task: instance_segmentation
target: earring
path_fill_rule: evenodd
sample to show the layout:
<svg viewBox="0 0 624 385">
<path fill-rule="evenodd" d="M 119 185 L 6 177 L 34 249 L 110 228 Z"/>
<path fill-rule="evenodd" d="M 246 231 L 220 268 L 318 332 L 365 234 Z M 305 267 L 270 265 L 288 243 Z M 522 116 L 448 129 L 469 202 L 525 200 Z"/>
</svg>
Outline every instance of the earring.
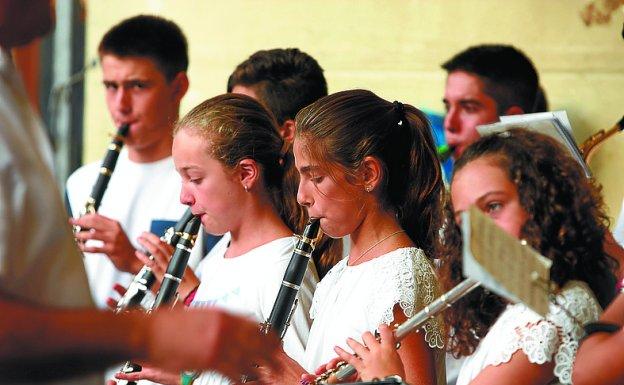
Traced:
<svg viewBox="0 0 624 385">
<path fill-rule="evenodd" d="M 244 185 L 244 190 L 247 192 L 249 192 L 249 189 L 247 185 Z"/>
<path fill-rule="evenodd" d="M 371 187 L 373 186 L 368 185 L 366 186 L 365 187 L 365 191 L 369 193 L 371 192 L 373 188 Z"/>
</svg>

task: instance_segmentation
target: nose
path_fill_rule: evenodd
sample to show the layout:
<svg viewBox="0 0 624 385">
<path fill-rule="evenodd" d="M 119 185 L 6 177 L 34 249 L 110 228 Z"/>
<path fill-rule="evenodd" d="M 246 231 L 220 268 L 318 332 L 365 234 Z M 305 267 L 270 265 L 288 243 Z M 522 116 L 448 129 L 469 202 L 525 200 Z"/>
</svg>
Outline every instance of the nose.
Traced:
<svg viewBox="0 0 624 385">
<path fill-rule="evenodd" d="M 452 108 L 449 108 L 445 116 L 444 121 L 444 127 L 445 131 L 453 133 L 455 133 L 459 131 L 460 126 L 459 124 L 458 113 L 456 109 L 451 107 Z"/>
<path fill-rule="evenodd" d="M 183 184 L 181 189 L 180 196 L 180 201 L 183 205 L 192 206 L 195 202 L 194 196 L 193 195 L 185 186 L 185 184 Z"/>
<path fill-rule="evenodd" d="M 313 204 L 312 199 L 310 194 L 308 194 L 306 187 L 303 180 L 300 180 L 297 193 L 297 201 L 301 206 L 305 207 L 309 207 Z"/>
<path fill-rule="evenodd" d="M 132 109 L 132 103 L 131 94 L 129 90 L 124 87 L 119 87 L 115 95 L 115 100 L 114 98 L 116 108 L 119 112 L 124 113 L 130 113 Z"/>
</svg>

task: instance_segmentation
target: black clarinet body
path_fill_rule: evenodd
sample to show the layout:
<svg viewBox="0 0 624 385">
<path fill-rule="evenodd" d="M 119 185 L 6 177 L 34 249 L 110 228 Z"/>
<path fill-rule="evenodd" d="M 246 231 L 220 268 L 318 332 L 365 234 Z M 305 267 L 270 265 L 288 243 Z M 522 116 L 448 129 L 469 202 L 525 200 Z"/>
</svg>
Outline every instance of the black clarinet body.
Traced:
<svg viewBox="0 0 624 385">
<path fill-rule="evenodd" d="M 118 129 L 116 134 L 110 144 L 100 168 L 98 176 L 90 194 L 83 208 L 79 214 L 81 216 L 88 214 L 93 214 L 97 212 L 117 162 L 121 150 L 124 144 L 124 141 L 128 134 L 130 126 L 127 124 L 123 124 Z M 74 233 L 81 231 L 80 226 L 74 226 Z"/>
<path fill-rule="evenodd" d="M 192 216 L 185 225 L 176 244 L 176 248 L 168 265 L 168 267 L 153 305 L 150 311 L 154 310 L 161 306 L 171 304 L 176 296 L 178 288 L 188 263 L 189 258 L 197 236 L 201 223 L 198 217 Z M 141 366 L 129 361 L 119 370 L 123 373 L 130 373 L 142 370 Z M 135 381 L 128 381 L 125 385 L 136 385 Z M 121 380 L 118 384 L 122 384 Z"/>
<path fill-rule="evenodd" d="M 156 296 L 152 309 L 171 303 L 174 299 L 186 268 L 188 264 L 189 257 L 195 242 L 201 223 L 198 217 L 193 216 L 187 223 L 178 240 L 175 250 L 169 263 L 160 288 Z"/>
<path fill-rule="evenodd" d="M 135 276 L 133 280 L 128 287 L 126 292 L 117 303 L 116 312 L 118 313 L 125 310 L 138 307 L 156 281 L 156 278 L 152 271 L 151 267 L 144 265 L 141 269 Z M 184 229 L 187 224 L 193 217 L 190 207 L 188 208 L 175 226 L 168 229 L 161 239 L 170 245 L 175 247 L 183 233 Z M 151 257 L 148 252 L 148 257 Z"/>
<path fill-rule="evenodd" d="M 261 331 L 266 334 L 273 330 L 282 339 L 289 325 L 291 317 L 297 305 L 297 297 L 300 286 L 306 273 L 307 267 L 315 247 L 315 241 L 319 233 L 320 227 L 320 221 L 315 218 L 311 218 L 307 224 L 302 235 L 299 237 L 284 275 L 282 283 L 272 310 L 268 319 L 261 327 Z"/>
</svg>

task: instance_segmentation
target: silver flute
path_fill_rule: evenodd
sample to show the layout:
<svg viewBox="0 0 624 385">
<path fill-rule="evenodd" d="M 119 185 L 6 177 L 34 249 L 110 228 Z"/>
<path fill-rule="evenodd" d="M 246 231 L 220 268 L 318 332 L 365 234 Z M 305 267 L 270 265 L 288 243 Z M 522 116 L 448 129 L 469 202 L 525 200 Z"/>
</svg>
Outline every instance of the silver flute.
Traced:
<svg viewBox="0 0 624 385">
<path fill-rule="evenodd" d="M 480 282 L 470 279 L 465 279 L 449 291 L 442 295 L 397 327 L 394 331 L 394 336 L 398 343 L 410 333 L 418 329 L 424 322 L 440 313 L 448 308 L 454 303 L 469 293 L 476 288 L 480 286 Z M 356 369 L 351 365 L 343 361 L 337 364 L 336 368 L 329 370 L 318 376 L 314 382 L 315 385 L 322 384 L 330 384 L 339 383 L 356 373 Z"/>
</svg>

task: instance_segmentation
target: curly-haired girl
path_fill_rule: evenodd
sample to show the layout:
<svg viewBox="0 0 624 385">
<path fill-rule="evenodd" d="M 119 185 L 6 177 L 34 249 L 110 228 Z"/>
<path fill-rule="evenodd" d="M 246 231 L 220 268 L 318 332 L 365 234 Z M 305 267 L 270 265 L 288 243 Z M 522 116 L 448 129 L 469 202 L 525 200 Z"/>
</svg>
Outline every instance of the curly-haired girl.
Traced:
<svg viewBox="0 0 624 385">
<path fill-rule="evenodd" d="M 504 133 L 484 137 L 469 147 L 457 161 L 451 187 L 452 210 L 457 220 L 460 212 L 475 204 L 508 233 L 522 239 L 552 261 L 551 278 L 558 288 L 556 305 L 551 305 L 547 317 L 541 317 L 521 303 L 513 304 L 483 289 L 478 289 L 455 304 L 444 316 L 451 330 L 448 350 L 456 356 L 468 356 L 460 371 L 457 384 L 523 383 L 530 384 L 571 383 L 571 372 L 582 324 L 596 320 L 602 309 L 613 299 L 615 279 L 612 273 L 615 261 L 603 251 L 603 240 L 608 225 L 599 191 L 584 175 L 581 169 L 560 144 L 550 137 L 522 129 L 514 129 Z M 456 221 L 449 220 L 445 229 L 445 252 L 449 257 L 442 266 L 442 277 L 446 278 L 446 287 L 450 288 L 462 279 L 459 231 Z M 357 366 L 367 364 L 343 352 L 343 356 Z M 393 373 L 374 372 L 375 377 Z"/>
</svg>

